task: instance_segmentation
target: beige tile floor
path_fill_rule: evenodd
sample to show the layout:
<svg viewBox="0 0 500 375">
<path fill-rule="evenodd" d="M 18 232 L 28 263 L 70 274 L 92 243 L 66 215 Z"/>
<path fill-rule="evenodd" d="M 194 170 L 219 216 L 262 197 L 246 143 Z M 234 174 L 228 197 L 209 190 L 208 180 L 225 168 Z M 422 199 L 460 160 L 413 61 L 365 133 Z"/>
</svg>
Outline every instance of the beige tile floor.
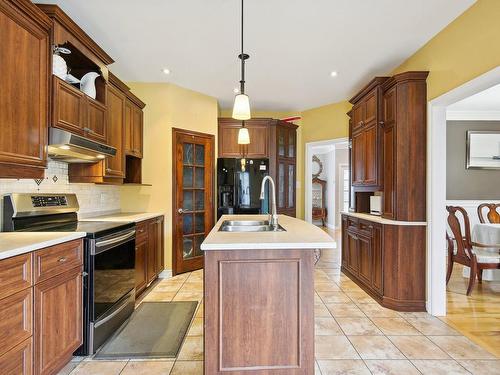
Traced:
<svg viewBox="0 0 500 375">
<path fill-rule="evenodd" d="M 500 360 L 456 331 L 441 320 L 424 313 L 400 313 L 381 307 L 353 282 L 340 272 L 339 262 L 340 257 L 338 249 L 323 252 L 322 257 L 315 270 L 315 352 L 316 356 L 315 375 L 352 374 L 451 374 L 500 375 Z M 203 374 L 203 320 L 202 281 L 203 271 L 196 271 L 156 283 L 141 301 L 199 300 L 198 308 L 178 357 L 174 360 L 149 360 L 107 361 L 87 359 L 74 359 L 59 375 L 87 375 L 188 375 Z M 335 232 L 331 236 L 337 238 L 339 233 Z"/>
</svg>

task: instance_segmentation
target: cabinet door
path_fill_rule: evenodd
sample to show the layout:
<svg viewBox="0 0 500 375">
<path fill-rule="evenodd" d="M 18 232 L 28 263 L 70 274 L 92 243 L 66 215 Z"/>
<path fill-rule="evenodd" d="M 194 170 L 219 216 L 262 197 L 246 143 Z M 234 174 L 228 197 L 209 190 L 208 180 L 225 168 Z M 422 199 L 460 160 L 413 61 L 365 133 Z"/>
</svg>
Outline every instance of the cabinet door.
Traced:
<svg viewBox="0 0 500 375">
<path fill-rule="evenodd" d="M 29 338 L 6 353 L 0 357 L 0 374 L 5 375 L 30 375 L 33 373 L 32 364 L 32 338 Z"/>
<path fill-rule="evenodd" d="M 341 262 L 343 267 L 348 267 L 348 260 L 349 248 L 348 250 L 349 243 L 349 239 L 347 233 L 347 218 L 344 216 L 342 216 L 342 237 L 341 250 L 342 248 L 341 257 Z"/>
<path fill-rule="evenodd" d="M 375 89 L 369 94 L 367 96 L 364 100 L 364 118 L 363 122 L 365 126 L 369 126 L 374 123 L 377 117 L 377 89 Z"/>
<path fill-rule="evenodd" d="M 136 244 L 135 251 L 136 251 L 135 258 L 135 279 L 136 295 L 140 294 L 147 284 L 147 261 L 146 257 L 148 252 L 148 242 L 144 240 Z"/>
<path fill-rule="evenodd" d="M 157 236 L 158 226 L 155 220 L 151 220 L 148 224 L 148 235 L 149 239 L 148 243 L 147 262 L 147 284 L 151 283 L 156 277 L 157 275 L 157 241 L 158 234 Z"/>
<path fill-rule="evenodd" d="M 373 227 L 372 250 L 373 265 L 372 266 L 372 288 L 376 291 L 381 295 L 383 295 L 383 268 L 382 270 L 383 265 L 382 232 L 382 227 L 375 225 Z"/>
<path fill-rule="evenodd" d="M 31 337 L 33 331 L 32 328 L 32 297 L 32 288 L 29 288 L 0 300 L 0 356 L 15 346 L 25 340 Z"/>
<path fill-rule="evenodd" d="M 45 26 L 36 22 L 27 15 L 38 15 L 37 7 L 30 2 L 0 1 L 0 72 L 0 86 L 1 90 L 0 101 L 0 177 L 31 178 L 43 178 L 47 157 L 46 151 L 49 104 L 50 51 L 49 40 L 50 23 L 47 18 Z M 28 8 L 21 11 L 17 8 Z"/>
<path fill-rule="evenodd" d="M 132 149 L 135 156 L 142 158 L 143 156 L 143 110 L 135 105 L 132 109 Z"/>
<path fill-rule="evenodd" d="M 358 236 L 354 233 L 348 230 L 347 233 L 347 250 L 348 252 L 347 257 L 348 267 L 349 271 L 355 275 L 358 275 L 359 270 L 358 247 L 358 240 L 359 242 Z"/>
<path fill-rule="evenodd" d="M 83 310 L 82 303 L 82 276 L 81 267 L 77 267 L 34 286 L 34 316 L 35 320 L 34 339 L 34 373 L 38 375 L 45 374 L 52 374 L 64 366 L 71 358 L 73 352 L 82 344 L 82 330 L 83 326 L 82 315 Z"/>
<path fill-rule="evenodd" d="M 287 139 L 286 141 L 287 135 L 287 130 L 285 127 L 279 126 L 277 129 L 277 141 L 278 157 L 285 157 L 286 155 L 286 147 Z"/>
<path fill-rule="evenodd" d="M 296 154 L 296 129 L 289 128 L 288 130 L 287 143 L 287 157 L 290 158 L 294 158 L 295 160 Z"/>
<path fill-rule="evenodd" d="M 394 210 L 396 197 L 395 194 L 395 171 L 396 155 L 395 151 L 396 143 L 395 120 L 395 98 L 396 88 L 393 88 L 384 95 L 383 104 L 384 111 L 383 120 L 383 139 L 382 143 L 384 158 L 384 166 L 383 170 L 384 176 L 383 215 L 385 218 L 394 219 L 395 215 Z"/>
<path fill-rule="evenodd" d="M 102 143 L 106 143 L 106 106 L 90 98 L 86 98 L 86 104 L 87 111 L 85 133 L 87 137 L 95 140 Z"/>
<path fill-rule="evenodd" d="M 133 136 L 133 104 L 127 99 L 125 103 L 124 114 L 124 127 L 125 131 L 124 138 L 124 150 L 127 155 L 133 155 L 134 151 Z"/>
<path fill-rule="evenodd" d="M 114 87 L 109 85 L 108 88 L 107 108 L 108 112 L 108 121 L 107 125 L 108 129 L 108 144 L 117 149 L 115 157 L 106 157 L 105 168 L 105 177 L 117 177 L 121 178 L 125 177 L 124 168 L 125 166 L 124 149 L 123 145 L 125 132 L 124 130 L 125 126 L 125 98 L 124 94 Z"/>
<path fill-rule="evenodd" d="M 250 158 L 268 158 L 268 149 L 269 129 L 267 125 L 253 124 L 250 123 L 245 126 L 248 128 L 250 139 L 250 144 L 244 146 L 247 150 L 244 155 Z"/>
<path fill-rule="evenodd" d="M 364 179 L 365 157 L 365 133 L 362 131 L 353 134 L 352 139 L 352 185 L 357 186 L 363 185 L 365 178 Z"/>
<path fill-rule="evenodd" d="M 159 217 L 161 218 L 156 219 L 156 233 L 155 231 L 156 237 L 155 241 L 156 267 L 156 274 L 159 275 L 163 271 L 164 267 L 163 255 L 164 253 L 164 241 L 163 226 L 164 221 L 163 217 Z"/>
<path fill-rule="evenodd" d="M 353 131 L 362 128 L 363 124 L 364 116 L 364 102 L 360 102 L 355 105 L 354 106 L 352 110 L 352 121 Z"/>
<path fill-rule="evenodd" d="M 295 164 L 291 163 L 287 164 L 286 188 L 286 194 L 287 206 L 286 204 L 287 209 L 295 209 L 296 197 L 295 191 L 296 183 L 296 168 Z"/>
<path fill-rule="evenodd" d="M 56 76 L 53 76 L 53 113 L 52 126 L 63 129 L 75 134 L 84 136 L 85 109 L 85 94 L 79 90 L 73 87 Z"/>
<path fill-rule="evenodd" d="M 372 282 L 372 262 L 373 260 L 372 255 L 371 242 L 371 238 L 366 236 L 358 236 L 358 242 L 357 240 L 358 247 L 358 251 L 359 277 L 367 286 L 371 286 Z"/>
<path fill-rule="evenodd" d="M 377 142 L 378 144 L 377 135 L 377 126 L 372 126 L 364 130 L 364 185 L 378 185 L 378 169 L 377 167 L 378 163 Z"/>
</svg>

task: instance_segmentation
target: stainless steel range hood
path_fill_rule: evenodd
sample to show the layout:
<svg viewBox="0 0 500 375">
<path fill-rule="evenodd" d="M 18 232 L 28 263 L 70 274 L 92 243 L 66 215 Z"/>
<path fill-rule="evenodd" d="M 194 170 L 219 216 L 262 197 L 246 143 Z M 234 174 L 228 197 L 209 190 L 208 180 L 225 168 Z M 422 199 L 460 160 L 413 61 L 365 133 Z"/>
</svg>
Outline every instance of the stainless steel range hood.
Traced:
<svg viewBox="0 0 500 375">
<path fill-rule="evenodd" d="M 110 146 L 96 142 L 60 129 L 50 127 L 49 138 L 48 154 L 51 159 L 58 161 L 69 163 L 95 163 L 109 156 L 116 156 L 116 149 Z"/>
</svg>

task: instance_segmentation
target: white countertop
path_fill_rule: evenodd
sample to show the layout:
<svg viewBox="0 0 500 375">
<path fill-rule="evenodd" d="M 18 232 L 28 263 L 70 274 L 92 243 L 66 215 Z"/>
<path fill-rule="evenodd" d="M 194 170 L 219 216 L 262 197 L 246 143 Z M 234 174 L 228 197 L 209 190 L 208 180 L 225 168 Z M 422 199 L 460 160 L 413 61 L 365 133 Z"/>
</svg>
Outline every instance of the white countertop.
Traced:
<svg viewBox="0 0 500 375">
<path fill-rule="evenodd" d="M 135 223 L 150 219 L 164 215 L 163 213 L 155 212 L 150 212 L 146 213 L 142 212 L 120 212 L 116 213 L 108 214 L 101 216 L 94 216 L 82 218 L 79 218 L 80 221 L 97 221 L 130 222 L 135 222 Z"/>
<path fill-rule="evenodd" d="M 336 242 L 328 234 L 318 227 L 299 219 L 294 218 L 284 215 L 279 215 L 279 224 L 287 231 L 279 232 L 219 232 L 219 228 L 224 220 L 267 220 L 268 215 L 223 215 L 201 245 L 201 250 L 235 250 L 258 249 L 323 249 L 336 247 Z"/>
<path fill-rule="evenodd" d="M 382 216 L 373 215 L 365 213 L 359 213 L 343 211 L 342 214 L 374 222 L 387 225 L 411 226 L 426 226 L 427 224 L 426 222 L 406 221 L 400 221 L 387 219 L 380 217 Z"/>
<path fill-rule="evenodd" d="M 52 246 L 87 236 L 85 232 L 2 232 L 0 235 L 0 260 Z"/>
</svg>

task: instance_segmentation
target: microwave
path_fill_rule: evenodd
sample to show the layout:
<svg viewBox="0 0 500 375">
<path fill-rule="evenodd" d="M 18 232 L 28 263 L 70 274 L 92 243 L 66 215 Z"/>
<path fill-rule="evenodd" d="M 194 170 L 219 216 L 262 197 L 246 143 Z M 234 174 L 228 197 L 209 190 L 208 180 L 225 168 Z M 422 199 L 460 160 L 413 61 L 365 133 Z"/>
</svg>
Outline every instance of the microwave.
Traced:
<svg viewBox="0 0 500 375">
<path fill-rule="evenodd" d="M 370 196 L 370 214 L 380 216 L 382 213 L 382 196 L 378 195 L 373 195 L 375 196 Z"/>
</svg>

